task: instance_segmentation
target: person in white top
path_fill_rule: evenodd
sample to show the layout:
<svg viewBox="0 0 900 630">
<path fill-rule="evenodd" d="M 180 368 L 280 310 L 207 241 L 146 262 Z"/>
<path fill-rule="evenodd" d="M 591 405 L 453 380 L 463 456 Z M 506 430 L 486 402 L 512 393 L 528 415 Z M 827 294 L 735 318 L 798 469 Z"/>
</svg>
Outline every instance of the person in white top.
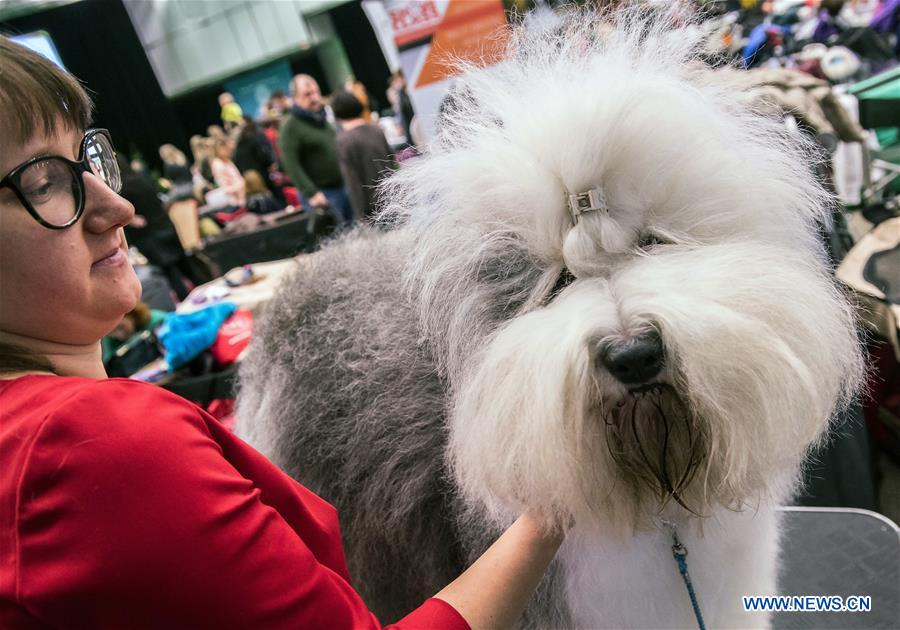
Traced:
<svg viewBox="0 0 900 630">
<path fill-rule="evenodd" d="M 234 206 L 241 207 L 245 206 L 246 200 L 246 193 L 244 180 L 239 170 L 231 159 L 233 152 L 233 141 L 225 139 L 217 139 L 214 146 L 214 157 L 211 163 L 211 168 L 216 185 L 224 190 L 227 194 L 229 203 Z"/>
</svg>

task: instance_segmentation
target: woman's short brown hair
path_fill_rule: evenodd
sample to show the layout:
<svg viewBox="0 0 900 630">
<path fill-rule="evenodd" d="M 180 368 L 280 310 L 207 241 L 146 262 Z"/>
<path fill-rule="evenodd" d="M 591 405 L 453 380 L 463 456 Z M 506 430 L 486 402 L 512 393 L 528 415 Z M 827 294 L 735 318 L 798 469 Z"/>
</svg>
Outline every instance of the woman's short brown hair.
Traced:
<svg viewBox="0 0 900 630">
<path fill-rule="evenodd" d="M 89 126 L 92 116 L 92 102 L 85 90 L 74 77 L 48 59 L 26 47 L 0 35 L 0 129 L 4 135 L 3 144 L 28 142 L 35 134 L 54 135 L 61 120 L 67 128 L 82 131 Z"/>
</svg>

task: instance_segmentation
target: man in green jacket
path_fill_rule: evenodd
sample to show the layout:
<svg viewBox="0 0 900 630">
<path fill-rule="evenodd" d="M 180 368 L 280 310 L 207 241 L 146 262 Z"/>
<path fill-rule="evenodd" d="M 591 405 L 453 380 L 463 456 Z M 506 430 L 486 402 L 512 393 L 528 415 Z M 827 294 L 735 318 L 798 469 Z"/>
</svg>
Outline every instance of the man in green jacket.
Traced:
<svg viewBox="0 0 900 630">
<path fill-rule="evenodd" d="M 355 221 L 355 214 L 345 189 L 337 158 L 335 129 L 327 120 L 320 90 L 316 81 L 309 75 L 301 74 L 294 77 L 291 84 L 292 105 L 281 123 L 278 140 L 282 155 L 282 165 L 289 178 L 302 194 L 305 209 L 330 207 L 339 225 L 344 224 L 349 225 Z"/>
</svg>

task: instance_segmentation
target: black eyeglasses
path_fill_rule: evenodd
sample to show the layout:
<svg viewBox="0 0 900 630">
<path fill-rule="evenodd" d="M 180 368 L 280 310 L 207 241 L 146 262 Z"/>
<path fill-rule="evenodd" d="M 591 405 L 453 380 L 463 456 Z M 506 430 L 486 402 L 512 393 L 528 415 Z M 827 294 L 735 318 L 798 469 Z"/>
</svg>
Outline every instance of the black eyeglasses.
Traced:
<svg viewBox="0 0 900 630">
<path fill-rule="evenodd" d="M 98 177 L 117 194 L 121 189 L 121 176 L 114 148 L 108 131 L 104 129 L 91 129 L 86 132 L 82 141 L 77 161 L 72 161 L 60 156 L 46 156 L 33 158 L 15 168 L 0 181 L 0 188 L 8 187 L 12 189 L 29 214 L 43 226 L 50 229 L 63 229 L 75 224 L 84 212 L 85 192 L 82 175 L 87 171 Z"/>
</svg>

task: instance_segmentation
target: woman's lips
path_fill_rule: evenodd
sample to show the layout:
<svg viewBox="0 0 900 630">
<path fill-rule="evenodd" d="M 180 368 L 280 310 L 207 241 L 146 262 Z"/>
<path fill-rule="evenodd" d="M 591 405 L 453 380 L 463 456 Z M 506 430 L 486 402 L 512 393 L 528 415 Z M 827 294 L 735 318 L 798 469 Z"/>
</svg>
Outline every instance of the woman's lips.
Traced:
<svg viewBox="0 0 900 630">
<path fill-rule="evenodd" d="M 102 258 L 92 264 L 92 269 L 111 267 L 119 266 L 127 261 L 127 257 L 122 249 L 118 247 Z"/>
</svg>

